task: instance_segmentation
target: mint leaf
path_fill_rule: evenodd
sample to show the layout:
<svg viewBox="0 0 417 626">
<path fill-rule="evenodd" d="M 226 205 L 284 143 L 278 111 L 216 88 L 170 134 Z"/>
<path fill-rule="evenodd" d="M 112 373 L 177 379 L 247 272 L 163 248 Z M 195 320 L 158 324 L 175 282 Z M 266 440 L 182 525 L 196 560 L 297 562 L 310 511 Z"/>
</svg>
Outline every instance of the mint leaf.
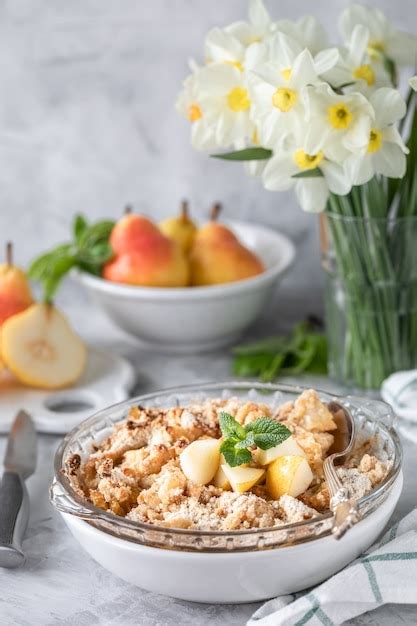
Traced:
<svg viewBox="0 0 417 626">
<path fill-rule="evenodd" d="M 239 443 L 239 439 L 227 438 L 222 444 L 219 451 L 223 454 L 227 464 L 231 467 L 235 467 L 243 464 L 251 462 L 252 458 L 250 451 L 245 448 L 241 449 L 236 447 Z"/>
<path fill-rule="evenodd" d="M 263 450 L 269 449 L 278 445 L 291 436 L 291 431 L 284 425 L 277 421 L 267 417 L 262 417 L 246 425 L 245 427 L 248 432 L 253 434 L 253 439 L 256 446 Z"/>
<path fill-rule="evenodd" d="M 308 372 L 325 374 L 327 370 L 327 339 L 321 332 L 316 332 L 317 323 L 312 321 L 305 321 L 294 326 L 292 333 L 288 336 L 272 337 L 246 345 L 233 348 L 234 357 L 232 366 L 235 374 L 239 376 L 251 377 L 256 376 L 265 382 L 270 382 L 280 375 L 295 375 L 305 371 Z"/>
<path fill-rule="evenodd" d="M 225 412 L 221 412 L 219 416 L 219 422 L 222 434 L 226 438 L 231 437 L 235 437 L 239 440 L 245 439 L 246 433 L 245 429 L 229 414 Z"/>
<path fill-rule="evenodd" d="M 79 243 L 85 231 L 86 231 L 88 227 L 88 223 L 84 216 L 81 215 L 81 214 L 77 214 L 73 222 L 73 235 L 76 242 Z"/>
</svg>

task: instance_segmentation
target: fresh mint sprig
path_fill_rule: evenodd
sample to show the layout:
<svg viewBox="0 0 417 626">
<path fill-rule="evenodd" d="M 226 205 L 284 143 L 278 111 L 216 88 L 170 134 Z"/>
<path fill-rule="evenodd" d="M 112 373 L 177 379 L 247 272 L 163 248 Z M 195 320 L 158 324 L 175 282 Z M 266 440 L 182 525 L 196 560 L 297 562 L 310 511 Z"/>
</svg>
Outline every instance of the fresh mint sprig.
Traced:
<svg viewBox="0 0 417 626">
<path fill-rule="evenodd" d="M 30 279 L 37 281 L 43 286 L 43 301 L 51 302 L 63 278 L 73 267 L 77 267 L 83 271 L 100 276 L 103 265 L 114 256 L 109 242 L 109 238 L 115 222 L 108 220 L 102 220 L 90 225 L 82 215 L 77 215 L 74 220 L 72 228 L 73 241 L 59 245 L 53 249 L 41 255 L 34 260 L 29 268 L 28 275 Z"/>
<path fill-rule="evenodd" d="M 231 415 L 225 412 L 221 412 L 219 418 L 219 423 L 224 440 L 221 446 L 220 450 L 229 466 L 234 467 L 251 462 L 252 456 L 250 449 L 255 446 L 263 450 L 269 449 L 278 445 L 291 436 L 291 432 L 287 427 L 273 419 L 266 417 L 262 417 L 251 422 L 244 426 L 240 425 Z"/>
</svg>

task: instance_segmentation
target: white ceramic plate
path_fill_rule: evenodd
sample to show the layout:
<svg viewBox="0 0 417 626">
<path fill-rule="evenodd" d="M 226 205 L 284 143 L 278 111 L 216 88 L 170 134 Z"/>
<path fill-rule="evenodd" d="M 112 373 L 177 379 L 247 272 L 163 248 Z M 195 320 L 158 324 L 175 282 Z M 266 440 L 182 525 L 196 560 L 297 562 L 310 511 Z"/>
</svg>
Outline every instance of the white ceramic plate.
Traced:
<svg viewBox="0 0 417 626">
<path fill-rule="evenodd" d="M 37 430 L 44 433 L 65 434 L 93 413 L 107 406 L 127 399 L 135 381 L 133 366 L 125 359 L 111 353 L 89 348 L 86 370 L 75 386 L 67 389 L 52 391 L 34 389 L 27 387 L 6 377 L 0 380 L 0 433 L 7 433 L 16 414 L 20 409 L 24 409 L 33 417 Z"/>
</svg>

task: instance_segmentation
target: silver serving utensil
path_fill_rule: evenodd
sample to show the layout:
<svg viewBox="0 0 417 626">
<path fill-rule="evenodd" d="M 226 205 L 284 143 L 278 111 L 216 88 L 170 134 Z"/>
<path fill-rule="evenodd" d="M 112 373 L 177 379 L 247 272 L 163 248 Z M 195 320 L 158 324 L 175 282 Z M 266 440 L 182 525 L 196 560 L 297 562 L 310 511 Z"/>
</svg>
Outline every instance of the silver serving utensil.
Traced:
<svg viewBox="0 0 417 626">
<path fill-rule="evenodd" d="M 21 410 L 16 417 L 9 434 L 4 462 L 4 470 L 0 487 L 0 567 L 13 568 L 21 566 L 26 561 L 21 545 L 24 534 L 26 530 L 29 517 L 29 500 L 24 481 L 34 472 L 36 465 L 36 452 L 37 448 L 35 427 L 29 415 Z"/>
<path fill-rule="evenodd" d="M 332 533 L 335 538 L 339 539 L 356 523 L 360 520 L 360 512 L 355 499 L 350 497 L 347 488 L 344 487 L 336 472 L 336 467 L 342 460 L 353 448 L 355 437 L 355 426 L 354 419 L 344 407 L 336 402 L 329 403 L 329 409 L 333 414 L 334 420 L 337 426 L 337 430 L 333 432 L 335 439 L 324 462 L 323 468 L 330 496 L 330 508 L 334 514 Z"/>
</svg>

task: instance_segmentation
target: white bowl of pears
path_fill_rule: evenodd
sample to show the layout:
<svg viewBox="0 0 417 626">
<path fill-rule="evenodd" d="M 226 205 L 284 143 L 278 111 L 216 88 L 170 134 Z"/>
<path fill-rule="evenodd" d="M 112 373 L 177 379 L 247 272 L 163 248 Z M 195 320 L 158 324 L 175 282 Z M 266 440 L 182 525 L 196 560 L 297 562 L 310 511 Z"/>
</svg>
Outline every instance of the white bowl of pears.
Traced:
<svg viewBox="0 0 417 626">
<path fill-rule="evenodd" d="M 116 325 L 154 349 L 165 352 L 190 353 L 215 349 L 234 342 L 268 305 L 274 289 L 294 260 L 294 247 L 290 240 L 282 234 L 255 224 L 231 221 L 224 223 L 219 220 L 220 204 L 214 205 L 209 222 L 198 228 L 189 216 L 187 203 L 183 202 L 180 214 L 157 225 L 145 216 L 129 212 L 116 223 L 108 239 L 114 255 L 102 268 L 101 277 L 77 270 L 74 274 Z"/>
</svg>

